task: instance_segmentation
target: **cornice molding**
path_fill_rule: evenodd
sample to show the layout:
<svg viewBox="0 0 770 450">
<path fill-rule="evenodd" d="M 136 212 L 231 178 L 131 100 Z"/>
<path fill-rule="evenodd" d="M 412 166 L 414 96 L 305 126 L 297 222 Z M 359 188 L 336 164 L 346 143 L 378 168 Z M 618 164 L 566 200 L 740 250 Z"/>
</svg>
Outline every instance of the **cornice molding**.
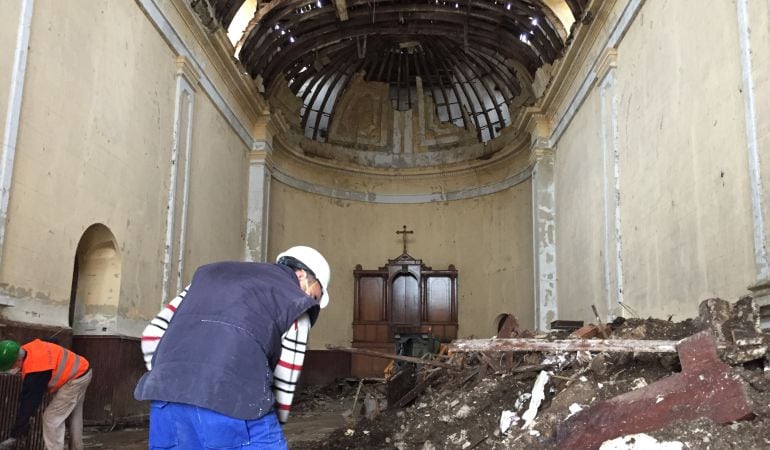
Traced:
<svg viewBox="0 0 770 450">
<path fill-rule="evenodd" d="M 562 59 L 555 64 L 552 81 L 536 105 L 523 111 L 516 122 L 517 126 L 525 130 L 533 115 L 543 115 L 553 118 L 553 128 L 549 137 L 549 147 L 555 147 L 567 127 L 596 83 L 601 80 L 616 66 L 618 45 L 646 0 L 606 0 L 601 2 L 592 2 L 589 11 L 594 18 L 590 24 L 579 23 L 575 38 Z M 615 9 L 619 10 L 617 14 L 611 14 Z"/>
<path fill-rule="evenodd" d="M 369 178 L 376 177 L 407 180 L 441 178 L 466 175 L 482 169 L 496 167 L 509 161 L 528 149 L 529 139 L 529 134 L 521 133 L 503 146 L 488 159 L 484 160 L 477 159 L 439 166 L 400 168 L 379 168 L 359 165 L 335 160 L 307 156 L 299 145 L 297 138 L 288 133 L 273 134 L 274 150 L 296 161 L 330 173 L 336 173 L 342 176 L 364 176 Z"/>
<path fill-rule="evenodd" d="M 529 166 L 497 182 L 487 185 L 454 191 L 442 192 L 432 192 L 409 194 L 381 194 L 374 192 L 365 192 L 325 186 L 307 182 L 292 176 L 279 168 L 275 168 L 271 171 L 275 180 L 299 190 L 336 199 L 369 203 L 392 204 L 414 204 L 453 201 L 469 199 L 488 195 L 503 191 L 526 181 L 531 178 L 531 169 Z"/>
<path fill-rule="evenodd" d="M 228 38 L 224 29 L 220 25 L 214 33 L 208 31 L 199 20 L 198 16 L 191 8 L 188 0 L 170 0 L 172 4 L 183 20 L 188 29 L 192 32 L 201 49 L 212 63 L 212 67 L 227 86 L 229 91 L 235 94 L 236 100 L 247 113 L 252 121 L 257 120 L 258 116 L 268 113 L 269 109 L 267 102 L 262 95 L 258 93 L 250 78 L 246 75 L 246 71 L 234 57 L 234 49 Z"/>
</svg>

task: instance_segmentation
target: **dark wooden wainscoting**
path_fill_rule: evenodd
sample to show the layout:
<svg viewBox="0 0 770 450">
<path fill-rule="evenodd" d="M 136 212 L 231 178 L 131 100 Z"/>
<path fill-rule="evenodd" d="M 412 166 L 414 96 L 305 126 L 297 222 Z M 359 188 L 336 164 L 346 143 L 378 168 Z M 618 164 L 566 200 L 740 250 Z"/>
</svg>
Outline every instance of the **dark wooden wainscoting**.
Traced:
<svg viewBox="0 0 770 450">
<path fill-rule="evenodd" d="M 92 336 L 82 335 L 73 337 L 73 350 L 88 359 L 93 371 L 93 378 L 87 392 L 84 407 L 84 422 L 90 425 L 140 422 L 147 419 L 149 412 L 149 403 L 134 400 L 133 392 L 138 380 L 146 371 L 140 347 L 140 339 L 121 336 Z"/>
<path fill-rule="evenodd" d="M 309 385 L 318 386 L 325 386 L 333 382 L 338 379 L 351 377 L 351 354 L 347 352 L 331 350 L 308 350 L 306 353 L 302 371 L 300 377 L 300 387 Z"/>
</svg>

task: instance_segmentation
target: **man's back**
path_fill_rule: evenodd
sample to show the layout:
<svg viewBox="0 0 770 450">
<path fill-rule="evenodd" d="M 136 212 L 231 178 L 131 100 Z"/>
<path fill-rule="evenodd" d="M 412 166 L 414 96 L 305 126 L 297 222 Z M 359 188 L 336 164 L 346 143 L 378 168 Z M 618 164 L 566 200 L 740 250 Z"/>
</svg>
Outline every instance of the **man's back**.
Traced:
<svg viewBox="0 0 770 450">
<path fill-rule="evenodd" d="M 153 361 L 153 370 L 143 376 L 136 388 L 135 395 L 138 400 L 158 400 L 190 404 L 213 410 L 229 416 L 245 419 L 257 419 L 271 410 L 274 401 L 272 393 L 272 371 L 279 355 L 281 335 L 299 315 L 308 310 L 314 320 L 318 313 L 318 305 L 300 289 L 293 271 L 282 265 L 232 262 L 222 262 L 200 267 L 196 272 L 184 302 L 180 306 L 159 345 Z"/>
</svg>

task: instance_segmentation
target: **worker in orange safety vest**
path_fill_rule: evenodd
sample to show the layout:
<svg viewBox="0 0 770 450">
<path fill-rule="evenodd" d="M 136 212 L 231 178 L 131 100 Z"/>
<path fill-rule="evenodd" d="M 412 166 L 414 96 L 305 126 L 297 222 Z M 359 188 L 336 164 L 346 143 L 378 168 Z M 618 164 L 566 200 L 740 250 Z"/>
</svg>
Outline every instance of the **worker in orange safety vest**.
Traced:
<svg viewBox="0 0 770 450">
<path fill-rule="evenodd" d="M 17 440 L 28 432 L 30 419 L 39 408 L 46 391 L 55 394 L 43 413 L 43 439 L 47 450 L 64 450 L 65 430 L 65 421 L 70 417 L 70 449 L 82 449 L 82 416 L 85 393 L 92 377 L 89 363 L 84 357 L 56 344 L 37 339 L 23 345 L 11 340 L 0 341 L 0 371 L 21 372 L 23 383 L 14 426 L 9 437 L 0 443 L 0 450 L 16 448 Z"/>
</svg>

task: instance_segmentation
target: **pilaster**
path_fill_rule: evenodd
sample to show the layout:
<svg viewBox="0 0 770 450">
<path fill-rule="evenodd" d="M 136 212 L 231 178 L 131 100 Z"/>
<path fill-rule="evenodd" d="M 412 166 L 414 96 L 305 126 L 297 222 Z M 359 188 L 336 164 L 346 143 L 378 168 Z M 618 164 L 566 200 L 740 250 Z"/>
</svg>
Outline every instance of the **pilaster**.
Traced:
<svg viewBox="0 0 770 450">
<path fill-rule="evenodd" d="M 538 329 L 548 329 L 552 321 L 557 319 L 558 311 L 557 294 L 555 226 L 555 203 L 554 152 L 548 139 L 552 130 L 552 122 L 544 116 L 536 116 L 530 125 L 531 140 L 530 157 L 532 192 L 533 235 L 535 314 L 535 324 Z"/>
<path fill-rule="evenodd" d="M 604 305 L 602 313 L 608 322 L 621 313 L 623 298 L 623 271 L 620 196 L 620 160 L 618 122 L 618 111 L 619 97 L 615 79 L 617 63 L 617 49 L 608 47 L 600 56 L 597 66 L 597 76 L 600 99 L 600 113 L 602 157 L 603 249 L 602 253 L 605 291 Z"/>
<path fill-rule="evenodd" d="M 767 148 L 770 144 L 770 136 L 765 125 L 768 113 L 767 100 L 770 96 L 770 90 L 766 82 L 768 69 L 762 58 L 755 55 L 766 55 L 768 47 L 767 40 L 766 19 L 770 11 L 767 2 L 752 0 L 736 0 L 737 10 L 738 36 L 740 48 L 742 83 L 742 96 L 744 100 L 744 109 L 746 133 L 746 149 L 748 156 L 748 170 L 750 186 L 754 249 L 755 272 L 756 282 L 748 288 L 752 293 L 760 310 L 762 328 L 766 330 L 770 328 L 770 255 L 767 248 L 768 228 L 765 223 L 767 211 L 765 198 L 767 193 L 762 175 L 765 170 L 763 156 L 767 154 Z"/>
<path fill-rule="evenodd" d="M 161 302 L 162 305 L 171 299 L 175 293 L 181 291 L 183 284 L 188 206 L 190 183 L 193 120 L 195 105 L 195 94 L 200 81 L 200 76 L 186 57 L 178 56 L 176 60 L 176 88 L 173 132 L 169 166 L 169 187 L 167 203 L 166 231 L 164 251 Z"/>
<path fill-rule="evenodd" d="M 269 216 L 270 183 L 271 179 L 270 148 L 263 140 L 261 145 L 256 145 L 249 153 L 249 181 L 247 200 L 247 219 L 245 233 L 244 261 L 265 262 L 267 257 L 267 243 Z"/>
</svg>

